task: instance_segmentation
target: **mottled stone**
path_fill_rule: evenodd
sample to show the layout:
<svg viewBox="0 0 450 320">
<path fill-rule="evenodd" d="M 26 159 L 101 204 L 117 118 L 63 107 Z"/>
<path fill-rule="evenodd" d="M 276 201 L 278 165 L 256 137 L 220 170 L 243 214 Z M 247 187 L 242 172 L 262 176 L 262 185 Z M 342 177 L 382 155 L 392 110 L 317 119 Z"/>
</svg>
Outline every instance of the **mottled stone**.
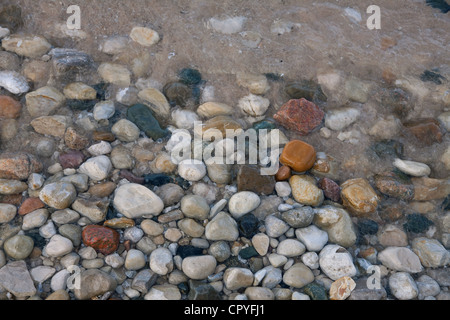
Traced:
<svg viewBox="0 0 450 320">
<path fill-rule="evenodd" d="M 46 205 L 38 198 L 27 198 L 22 204 L 19 208 L 18 213 L 19 215 L 23 216 L 38 209 L 40 209 L 44 207 Z"/>
<path fill-rule="evenodd" d="M 87 246 L 94 248 L 97 251 L 106 255 L 111 254 L 117 250 L 119 245 L 119 233 L 112 229 L 107 227 L 94 225 L 89 225 L 83 229 L 82 236 L 83 243 Z"/>
<path fill-rule="evenodd" d="M 74 151 L 69 151 L 65 153 L 60 154 L 59 158 L 59 162 L 61 165 L 63 169 L 72 168 L 76 169 L 83 163 L 85 159 L 85 155 L 80 151 L 78 151 L 72 150 Z"/>
<path fill-rule="evenodd" d="M 410 200 L 414 198 L 414 186 L 411 181 L 404 177 L 394 172 L 386 172 L 375 176 L 375 185 L 380 192 L 388 196 L 404 200 Z"/>
<path fill-rule="evenodd" d="M 292 194 L 295 200 L 300 203 L 306 205 L 317 207 L 323 203 L 324 199 L 324 195 L 322 190 L 317 187 L 316 181 L 313 177 L 305 175 L 295 175 L 290 178 L 289 182 L 292 190 Z"/>
<path fill-rule="evenodd" d="M 72 183 L 64 182 L 57 182 L 46 185 L 39 193 L 39 198 L 47 205 L 53 208 L 58 209 L 65 209 L 69 207 L 75 200 L 77 193 L 75 188 Z"/>
<path fill-rule="evenodd" d="M 42 165 L 40 161 L 34 156 L 30 154 L 24 152 L 20 152 L 16 153 L 5 152 L 5 153 L 0 154 L 0 179 L 9 179 L 26 180 L 31 173 L 38 173 L 42 171 Z"/>
<path fill-rule="evenodd" d="M 325 198 L 326 198 L 339 203 L 341 200 L 341 195 L 340 197 L 341 190 L 340 186 L 334 181 L 330 179 L 325 177 L 326 178 L 321 178 L 318 183 L 318 187 L 323 190 L 323 191 Z"/>
<path fill-rule="evenodd" d="M 439 121 L 433 118 L 420 118 L 405 122 L 403 125 L 416 139 L 418 143 L 429 146 L 435 143 L 442 143 L 443 134 L 440 125 Z"/>
<path fill-rule="evenodd" d="M 274 119 L 286 128 L 295 131 L 301 135 L 307 135 L 320 125 L 324 118 L 324 112 L 317 106 L 313 103 L 303 98 L 301 99 L 293 99 L 284 104 L 278 112 L 274 115 Z"/>
<path fill-rule="evenodd" d="M 112 275 L 98 269 L 91 269 L 81 272 L 80 277 L 80 288 L 75 288 L 74 293 L 77 300 L 88 300 L 111 291 L 115 290 L 117 286 L 117 282 Z"/>
<path fill-rule="evenodd" d="M 373 212 L 377 209 L 379 198 L 367 180 L 360 178 L 348 180 L 341 185 L 342 190 L 341 195 L 343 202 L 344 206 L 349 209 L 350 212 L 358 216 L 365 215 L 369 214 Z"/>
</svg>

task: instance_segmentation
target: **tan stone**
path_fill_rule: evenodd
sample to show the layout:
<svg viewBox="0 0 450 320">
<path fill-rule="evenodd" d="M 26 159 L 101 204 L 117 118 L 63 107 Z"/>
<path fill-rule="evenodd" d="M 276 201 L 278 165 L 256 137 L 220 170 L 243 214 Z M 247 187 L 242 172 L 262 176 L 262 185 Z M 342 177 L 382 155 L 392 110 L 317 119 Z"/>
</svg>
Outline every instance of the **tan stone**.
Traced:
<svg viewBox="0 0 450 320">
<path fill-rule="evenodd" d="M 316 153 L 314 147 L 302 141 L 298 140 L 293 140 L 287 144 L 284 148 L 282 153 L 280 157 L 280 162 L 284 165 L 288 166 L 295 171 L 299 172 L 303 172 L 308 170 L 312 168 L 316 160 Z"/>
<path fill-rule="evenodd" d="M 289 182 L 292 190 L 292 194 L 295 200 L 300 203 L 306 205 L 315 206 L 319 206 L 323 203 L 324 199 L 324 195 L 322 190 L 317 187 L 315 179 L 313 177 L 305 175 L 295 175 L 290 178 Z"/>
<path fill-rule="evenodd" d="M 341 195 L 343 201 L 343 205 L 352 213 L 358 216 L 362 215 L 366 215 L 372 213 L 376 210 L 378 205 L 379 197 L 366 179 L 361 178 L 357 178 L 348 180 L 341 185 L 342 190 Z"/>
<path fill-rule="evenodd" d="M 355 281 L 351 278 L 347 276 L 344 276 L 332 283 L 329 293 L 330 297 L 330 300 L 344 300 L 348 298 L 353 290 L 355 289 L 356 285 Z"/>
</svg>

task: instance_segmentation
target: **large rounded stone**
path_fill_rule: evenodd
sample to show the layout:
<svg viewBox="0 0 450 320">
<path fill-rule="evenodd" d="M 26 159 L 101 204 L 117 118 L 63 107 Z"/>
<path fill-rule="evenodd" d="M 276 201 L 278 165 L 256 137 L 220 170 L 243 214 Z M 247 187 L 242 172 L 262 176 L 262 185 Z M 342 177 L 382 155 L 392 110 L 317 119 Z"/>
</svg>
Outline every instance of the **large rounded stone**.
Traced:
<svg viewBox="0 0 450 320">
<path fill-rule="evenodd" d="M 300 203 L 306 205 L 317 207 L 323 203 L 324 199 L 324 195 L 322 190 L 317 187 L 315 179 L 313 177 L 304 175 L 296 175 L 291 177 L 289 181 L 292 190 L 292 194 L 295 200 Z"/>
<path fill-rule="evenodd" d="M 201 280 L 205 279 L 214 272 L 217 264 L 216 260 L 213 256 L 209 255 L 205 255 L 203 256 L 197 256 L 187 257 L 183 259 L 182 266 L 182 271 L 191 279 L 197 280 Z"/>
<path fill-rule="evenodd" d="M 249 191 L 243 191 L 233 195 L 230 199 L 228 203 L 229 212 L 233 215 L 234 218 L 239 218 L 250 212 L 254 210 L 259 206 L 261 202 L 260 197 L 256 193 Z"/>
<path fill-rule="evenodd" d="M 98 269 L 89 269 L 81 273 L 79 283 L 81 288 L 75 288 L 74 292 L 75 296 L 78 300 L 87 300 L 92 298 L 103 294 L 110 291 L 114 291 L 117 287 L 117 283 L 113 276 L 105 272 Z"/>
<path fill-rule="evenodd" d="M 147 188 L 141 185 L 131 183 L 129 184 L 125 184 L 121 186 L 116 190 L 113 202 L 115 209 L 130 219 L 139 218 L 147 215 L 152 216 L 156 216 L 160 214 L 164 208 L 163 202 L 157 195 Z"/>
<path fill-rule="evenodd" d="M 82 235 L 82 239 L 85 246 L 94 248 L 97 251 L 106 255 L 112 254 L 114 252 L 118 249 L 120 237 L 119 233 L 113 229 L 107 227 L 95 225 L 89 225 L 83 229 Z"/>
<path fill-rule="evenodd" d="M 181 210 L 186 217 L 200 220 L 207 219 L 209 215 L 210 208 L 207 202 L 203 197 L 196 195 L 185 195 L 181 200 Z"/>
<path fill-rule="evenodd" d="M 56 182 L 47 185 L 41 190 L 39 196 L 40 200 L 50 207 L 61 210 L 67 208 L 75 201 L 77 194 L 76 189 L 72 183 L 64 182 Z"/>
<path fill-rule="evenodd" d="M 283 282 L 292 287 L 297 288 L 301 288 L 314 281 L 314 275 L 310 269 L 302 263 L 296 263 L 285 272 L 283 276 Z"/>
<path fill-rule="evenodd" d="M 293 140 L 286 145 L 283 150 L 280 157 L 280 162 L 284 165 L 289 167 L 297 172 L 303 172 L 308 170 L 312 168 L 316 160 L 316 152 L 314 147 L 302 141 L 298 140 Z"/>
<path fill-rule="evenodd" d="M 10 257 L 16 260 L 22 260 L 27 258 L 31 253 L 34 247 L 34 242 L 32 238 L 24 235 L 16 235 L 5 241 L 3 248 L 6 254 Z"/>
<path fill-rule="evenodd" d="M 321 269 L 330 279 L 335 280 L 345 276 L 352 277 L 356 275 L 357 271 L 353 263 L 352 255 L 344 248 L 338 245 L 331 244 L 324 247 L 321 251 L 319 255 L 319 264 Z"/>
<path fill-rule="evenodd" d="M 219 212 L 206 226 L 205 231 L 205 235 L 206 239 L 214 241 L 224 240 L 225 241 L 235 241 L 239 237 L 239 233 L 237 223 L 230 215 L 225 212 Z"/>
</svg>

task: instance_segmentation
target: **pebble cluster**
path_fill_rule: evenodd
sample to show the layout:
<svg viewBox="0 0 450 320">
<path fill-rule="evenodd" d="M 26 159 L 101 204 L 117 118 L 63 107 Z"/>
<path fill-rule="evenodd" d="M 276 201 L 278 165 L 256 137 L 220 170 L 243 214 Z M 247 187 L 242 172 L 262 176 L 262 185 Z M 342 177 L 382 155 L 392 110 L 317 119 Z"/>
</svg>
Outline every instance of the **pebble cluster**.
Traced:
<svg viewBox="0 0 450 320">
<path fill-rule="evenodd" d="M 0 27 L 1 46 L 0 57 L 0 116 L 2 120 L 2 141 L 20 135 L 15 121 L 24 114 L 30 118 L 29 128 L 40 137 L 34 151 L 0 152 L 0 299 L 82 300 L 86 299 L 205 300 L 315 300 L 450 299 L 450 251 L 449 179 L 430 178 L 431 168 L 423 163 L 402 159 L 401 145 L 384 140 L 374 146 L 374 151 L 381 156 L 392 156 L 392 170 L 369 178 L 361 177 L 339 181 L 340 164 L 330 155 L 303 141 L 301 137 L 319 130 L 325 140 L 332 131 L 341 131 L 359 119 L 360 109 L 345 106 L 325 112 L 322 106 L 327 98 L 318 84 L 310 81 L 296 81 L 285 86 L 289 98 L 271 117 L 267 115 L 271 104 L 264 96 L 270 89 L 274 76 L 242 73 L 236 76 L 236 85 L 247 88 L 249 92 L 235 107 L 206 99 L 208 91 L 201 73 L 187 66 L 160 89 L 146 82 L 135 83 L 133 75 L 137 71 L 122 63 L 94 61 L 88 54 L 69 48 L 55 48 L 42 36 L 6 32 Z M 177 139 L 186 132 L 193 138 L 194 121 L 203 121 L 200 134 L 207 134 L 208 129 L 224 130 L 269 129 L 269 135 L 265 144 L 271 146 L 273 133 L 280 141 L 279 171 L 273 175 L 261 175 L 258 165 L 205 163 L 204 159 L 188 159 L 175 163 L 170 154 L 181 142 Z M 448 126 L 449 113 L 445 112 L 440 119 L 419 119 L 402 125 L 425 144 L 442 143 Z M 144 47 L 156 46 L 161 39 L 155 30 L 136 26 L 128 36 L 108 39 L 101 44 L 102 53 L 113 55 L 121 51 L 131 42 Z M 369 90 L 357 80 L 346 82 L 344 91 L 355 101 L 365 103 Z M 55 83 L 37 87 L 43 61 L 50 62 Z M 211 19 L 207 27 L 231 32 L 243 22 Z M 77 79 L 76 75 L 94 72 L 102 79 L 97 84 L 74 80 L 58 85 L 58 79 Z M 372 128 L 375 136 L 399 126 L 395 120 L 383 119 Z M 29 60 L 25 75 L 4 67 L 19 57 Z M 404 215 L 397 202 L 407 203 L 416 213 Z M 338 139 L 352 141 L 352 131 L 340 133 Z M 449 149 L 442 158 L 449 169 Z M 202 148 L 213 143 L 204 137 Z M 442 210 L 438 216 L 425 213 Z M 380 285 L 375 288 L 368 286 L 372 281 Z M 249 153 L 258 147 L 249 145 Z"/>
</svg>

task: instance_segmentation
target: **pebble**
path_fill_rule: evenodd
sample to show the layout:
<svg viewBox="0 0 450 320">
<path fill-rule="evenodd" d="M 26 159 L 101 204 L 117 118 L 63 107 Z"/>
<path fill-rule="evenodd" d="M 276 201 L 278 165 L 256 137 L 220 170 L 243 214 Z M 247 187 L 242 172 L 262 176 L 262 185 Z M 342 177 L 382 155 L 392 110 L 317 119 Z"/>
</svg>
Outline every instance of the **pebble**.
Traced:
<svg viewBox="0 0 450 320">
<path fill-rule="evenodd" d="M 367 180 L 362 178 L 358 178 L 345 181 L 341 186 L 341 195 L 344 206 L 352 213 L 358 216 L 362 216 L 367 215 L 374 212 L 378 205 L 379 197 L 373 189 Z"/>
<path fill-rule="evenodd" d="M 334 282 L 332 284 L 329 292 L 330 300 L 345 300 L 349 297 L 356 286 L 356 284 L 352 278 L 348 277 L 343 277 L 338 279 Z"/>
<path fill-rule="evenodd" d="M 353 263 L 353 259 L 350 253 L 344 248 L 338 245 L 334 244 L 328 244 L 320 251 L 319 256 L 319 264 L 322 271 L 331 279 L 335 281 L 344 276 L 350 277 L 354 277 L 357 272 L 355 265 Z"/>
<path fill-rule="evenodd" d="M 193 128 L 195 123 L 196 122 L 200 121 L 200 120 L 198 116 L 195 112 L 189 110 L 185 110 L 177 109 L 173 111 L 172 110 L 171 117 L 172 119 L 177 128 L 184 129 L 188 129 L 188 130 Z"/>
<path fill-rule="evenodd" d="M 262 233 L 258 233 L 253 236 L 251 240 L 253 246 L 260 256 L 264 256 L 268 253 L 270 241 L 269 237 L 266 234 Z"/>
<path fill-rule="evenodd" d="M 145 47 L 149 47 L 154 45 L 160 41 L 160 39 L 159 35 L 156 31 L 149 28 L 141 27 L 134 27 L 131 32 L 130 34 L 130 38 L 134 41 Z"/>
<path fill-rule="evenodd" d="M 40 88 L 35 91 L 26 94 L 25 98 L 26 102 L 26 106 L 29 113 L 33 118 L 51 115 L 55 111 L 62 106 L 66 99 L 64 95 L 55 88 L 50 86 L 46 86 Z"/>
<path fill-rule="evenodd" d="M 290 178 L 289 182 L 292 190 L 292 194 L 294 198 L 298 203 L 310 206 L 317 207 L 323 203 L 324 199 L 324 195 L 322 190 L 317 187 L 316 181 L 313 177 L 305 175 L 295 175 Z"/>
<path fill-rule="evenodd" d="M 235 291 L 242 288 L 246 288 L 252 286 L 254 281 L 254 275 L 249 269 L 238 267 L 232 267 L 226 269 L 224 273 L 223 279 L 225 287 L 229 290 Z"/>
<path fill-rule="evenodd" d="M 258 231 L 258 227 L 259 229 L 260 222 L 258 218 L 252 214 L 246 214 L 238 219 L 238 227 L 240 235 L 245 237 L 248 238 L 252 238 Z"/>
<path fill-rule="evenodd" d="M 427 231 L 427 229 L 433 225 L 434 223 L 425 216 L 421 214 L 410 214 L 406 216 L 406 222 L 403 226 L 406 232 L 407 231 L 415 233 L 419 233 Z"/>
<path fill-rule="evenodd" d="M 183 178 L 189 181 L 195 182 L 201 180 L 206 174 L 207 173 L 206 166 L 202 161 L 196 160 L 187 159 L 182 161 L 181 161 L 178 166 L 178 174 Z"/>
<path fill-rule="evenodd" d="M 200 117 L 205 118 L 212 118 L 218 116 L 229 116 L 233 114 L 234 109 L 230 106 L 224 103 L 216 102 L 208 102 L 201 104 L 197 109 L 197 113 Z"/>
<path fill-rule="evenodd" d="M 91 180 L 96 181 L 100 181 L 106 179 L 112 169 L 112 164 L 110 158 L 104 155 L 91 158 L 86 161 L 79 167 L 78 172 L 88 175 Z"/>
<path fill-rule="evenodd" d="M 375 185 L 378 190 L 383 194 L 388 196 L 404 200 L 410 200 L 414 198 L 415 190 L 413 183 L 409 180 L 403 177 L 395 172 L 385 172 L 375 176 Z"/>
<path fill-rule="evenodd" d="M 323 121 L 325 114 L 320 108 L 313 103 L 303 98 L 301 99 L 293 99 L 284 104 L 278 112 L 274 115 L 274 119 L 284 127 L 287 129 L 294 131 L 303 136 L 308 134 L 318 127 Z"/>
<path fill-rule="evenodd" d="M 408 248 L 404 247 L 388 247 L 382 251 L 378 254 L 378 258 L 381 263 L 388 268 L 396 271 L 413 273 L 417 273 L 423 271 L 423 267 L 418 256 L 414 252 Z"/>
<path fill-rule="evenodd" d="M 233 34 L 241 32 L 244 27 L 247 18 L 242 16 L 237 16 L 235 17 L 229 17 L 225 18 L 215 17 L 210 18 L 207 23 L 207 28 L 212 29 L 217 32 L 224 34 Z"/>
<path fill-rule="evenodd" d="M 314 147 L 302 141 L 298 140 L 293 140 L 286 145 L 283 150 L 280 157 L 280 162 L 284 165 L 289 167 L 293 170 L 297 172 L 302 172 L 307 171 L 312 168 L 316 160 L 316 153 Z"/>
<path fill-rule="evenodd" d="M 419 300 L 423 300 L 426 297 L 433 297 L 439 294 L 441 290 L 440 286 L 439 285 L 434 279 L 427 275 L 422 275 L 417 279 L 416 284 L 419 291 L 419 295 L 418 296 Z"/>
<path fill-rule="evenodd" d="M 30 89 L 29 85 L 25 77 L 14 71 L 0 71 L 0 87 L 2 87 L 11 93 L 17 95 L 25 93 L 29 91 Z"/>
<path fill-rule="evenodd" d="M 250 191 L 243 191 L 235 194 L 229 199 L 228 206 L 229 211 L 235 219 L 237 219 L 256 209 L 260 205 L 261 201 L 259 196 L 255 193 Z"/>
<path fill-rule="evenodd" d="M 77 194 L 76 190 L 72 183 L 64 182 L 56 182 L 54 183 L 48 184 L 40 191 L 39 196 L 40 200 L 50 207 L 61 210 L 69 207 L 75 201 Z"/>
<path fill-rule="evenodd" d="M 383 227 L 380 231 L 378 235 L 377 234 L 378 241 L 382 246 L 387 247 L 405 247 L 409 245 L 407 234 L 402 230 L 394 225 L 390 224 Z"/>
<path fill-rule="evenodd" d="M 418 201 L 425 201 L 432 200 L 443 199 L 450 194 L 450 181 L 447 179 L 436 179 L 425 177 L 413 177 L 411 179 L 414 186 L 415 192 L 413 200 Z"/>
<path fill-rule="evenodd" d="M 318 269 L 319 267 L 319 257 L 317 253 L 315 252 L 305 252 L 301 257 L 301 261 L 308 267 L 313 270 Z M 308 249 L 308 245 L 306 245 L 307 247 Z"/>
<path fill-rule="evenodd" d="M 165 275 L 172 271 L 174 267 L 174 262 L 172 254 L 169 249 L 161 247 L 154 250 L 151 254 L 149 259 L 150 269 L 154 272 L 159 275 Z"/>
<path fill-rule="evenodd" d="M 333 206 L 326 205 L 320 208 L 315 209 L 315 213 L 314 224 L 320 228 L 327 232 L 330 241 L 340 245 L 347 248 L 351 246 L 356 243 L 357 237 L 355 227 L 347 211 L 344 209 Z"/>
<path fill-rule="evenodd" d="M 31 125 L 36 132 L 44 135 L 48 135 L 60 138 L 64 137 L 66 130 L 69 125 L 70 119 L 65 116 L 56 115 L 51 116 L 45 116 L 39 117 L 31 121 Z"/>
<path fill-rule="evenodd" d="M 49 216 L 49 213 L 47 209 L 39 209 L 29 213 L 23 217 L 22 228 L 22 230 L 31 230 L 43 226 L 47 220 Z"/>
<path fill-rule="evenodd" d="M 116 189 L 113 202 L 115 209 L 130 219 L 138 218 L 147 215 L 152 215 L 156 216 L 160 214 L 164 208 L 163 201 L 153 192 L 147 188 L 139 184 L 129 183 L 130 184 L 125 184 Z"/>
<path fill-rule="evenodd" d="M 28 189 L 28 185 L 25 183 L 17 180 L 1 179 L 0 180 L 0 194 L 5 195 L 18 194 Z"/>
<path fill-rule="evenodd" d="M 292 287 L 297 288 L 301 288 L 314 281 L 314 276 L 311 270 L 306 266 L 302 263 L 298 262 L 292 266 L 284 273 L 283 278 L 283 282 Z"/>
<path fill-rule="evenodd" d="M 410 300 L 415 299 L 418 295 L 420 293 L 414 280 L 410 274 L 406 272 L 397 272 L 389 277 L 389 287 L 392 293 L 397 299 L 402 300 Z"/>
<path fill-rule="evenodd" d="M 435 239 L 431 239 L 423 237 L 419 237 L 412 240 L 411 245 L 413 251 L 419 258 L 421 263 L 424 267 L 431 268 L 435 268 L 444 267 L 450 264 L 450 253 L 439 241 Z"/>
<path fill-rule="evenodd" d="M 4 241 L 3 249 L 6 255 L 16 260 L 23 260 L 29 257 L 34 247 L 34 242 L 32 238 L 28 236 L 22 235 L 16 235 Z"/>
<path fill-rule="evenodd" d="M 291 194 L 291 188 L 288 182 L 284 181 L 280 181 L 275 184 L 275 188 L 276 192 L 279 197 L 289 197 Z"/>
<path fill-rule="evenodd" d="M 94 107 L 93 112 L 93 116 L 96 121 L 107 120 L 113 117 L 116 111 L 115 105 L 113 101 L 109 100 L 107 101 L 101 101 L 97 103 Z"/>
<path fill-rule="evenodd" d="M 157 116 L 166 117 L 170 116 L 170 105 L 166 97 L 162 92 L 155 88 L 145 88 L 138 93 L 138 97 L 144 102 L 148 109 L 152 110 Z"/>
<path fill-rule="evenodd" d="M 0 203 L 0 224 L 7 223 L 13 220 L 17 213 L 17 207 L 11 204 Z"/>
<path fill-rule="evenodd" d="M 237 84 L 248 89 L 252 95 L 264 95 L 270 88 L 267 78 L 264 75 L 248 73 L 240 72 L 236 74 Z"/>
<path fill-rule="evenodd" d="M 273 193 L 275 186 L 275 180 L 273 176 L 260 174 L 260 168 L 249 165 L 244 165 L 239 168 L 236 179 L 237 182 L 238 192 L 245 191 L 250 191 L 262 195 L 269 195 Z"/>
<path fill-rule="evenodd" d="M 128 252 L 125 259 L 124 265 L 127 270 L 138 270 L 143 269 L 146 263 L 145 255 L 141 251 L 134 249 L 132 249 L 128 251 Z"/>
<path fill-rule="evenodd" d="M 77 300 L 88 300 L 106 293 L 115 290 L 117 286 L 117 282 L 112 275 L 101 270 L 97 269 L 89 269 L 81 272 L 80 277 L 80 288 L 75 288 L 74 293 Z"/>
<path fill-rule="evenodd" d="M 22 260 L 18 261 L 14 261 L 10 262 L 4 266 L 0 270 L 0 285 L 7 291 L 12 293 L 15 297 L 20 298 L 25 298 L 30 297 L 35 295 L 37 291 L 26 265 L 25 261 Z"/>
<path fill-rule="evenodd" d="M 435 143 L 441 143 L 443 136 L 439 121 L 433 118 L 420 118 L 408 121 L 403 124 L 407 131 L 412 134 L 420 145 L 429 146 Z"/>
<path fill-rule="evenodd" d="M 334 109 L 328 112 L 325 117 L 325 126 L 330 129 L 334 131 L 341 131 L 346 128 L 359 119 L 361 113 L 358 108 L 342 107 L 344 108 Z"/>
<path fill-rule="evenodd" d="M 296 229 L 295 231 L 295 235 L 306 247 L 309 252 L 320 252 L 327 243 L 329 238 L 327 232 L 326 232 L 313 225 L 310 226 Z"/>
<path fill-rule="evenodd" d="M 210 255 L 205 255 L 201 256 L 197 256 L 187 257 L 183 259 L 182 266 L 182 270 L 190 279 L 197 280 L 204 280 L 213 273 L 216 267 L 217 263 L 216 259 Z"/>
<path fill-rule="evenodd" d="M 431 171 L 430 167 L 425 164 L 413 161 L 403 160 L 397 158 L 396 160 L 395 158 L 393 165 L 402 172 L 411 176 L 418 177 L 426 176 L 430 175 Z"/>
<path fill-rule="evenodd" d="M 281 165 L 275 176 L 277 182 L 278 181 L 285 181 L 289 179 L 292 175 L 291 172 L 291 168 L 288 166 L 283 165 L 282 167 Z"/>
<path fill-rule="evenodd" d="M 83 216 L 87 218 L 94 223 L 98 223 L 105 220 L 107 213 L 108 209 L 109 201 L 104 199 L 87 199 L 77 198 L 73 203 L 71 208 L 75 210 Z"/>
<path fill-rule="evenodd" d="M 239 236 L 239 232 L 236 220 L 231 217 L 228 213 L 222 211 L 217 214 L 205 227 L 205 235 L 206 239 L 213 241 L 221 241 L 219 240 L 228 241 L 235 241 Z"/>
<path fill-rule="evenodd" d="M 14 34 L 2 40 L 2 47 L 7 51 L 13 52 L 21 56 L 32 58 L 38 58 L 47 53 L 51 49 L 51 45 L 44 37 L 40 36 L 34 36 Z"/>
<path fill-rule="evenodd" d="M 256 117 L 263 116 L 267 111 L 270 105 L 270 101 L 266 98 L 253 94 L 244 97 L 239 100 L 238 105 L 241 110 L 247 115 L 254 117 Z"/>
<path fill-rule="evenodd" d="M 266 217 L 265 222 L 266 233 L 269 237 L 273 238 L 277 238 L 282 235 L 289 230 L 289 226 L 287 223 L 273 215 L 270 215 Z"/>
<path fill-rule="evenodd" d="M 21 103 L 18 101 L 8 96 L 0 96 L 0 118 L 7 119 L 15 119 L 19 117 L 21 113 L 22 107 Z M 0 86 L 2 86 L 1 83 Z"/>
<path fill-rule="evenodd" d="M 50 257 L 60 257 L 64 256 L 69 253 L 73 251 L 73 245 L 72 241 L 67 238 L 62 236 L 63 235 L 55 234 L 50 240 L 44 248 L 44 252 Z"/>
<path fill-rule="evenodd" d="M 185 216 L 191 218 L 201 220 L 208 218 L 210 210 L 210 208 L 207 202 L 203 197 L 195 195 L 185 195 L 181 200 L 181 210 Z"/>
<path fill-rule="evenodd" d="M 280 242 L 277 247 L 277 253 L 285 256 L 289 258 L 299 256 L 303 254 L 306 250 L 306 249 L 303 243 L 297 240 L 293 239 L 287 239 Z"/>
<path fill-rule="evenodd" d="M 101 63 L 98 69 L 99 74 L 105 82 L 109 83 L 114 84 L 120 87 L 129 87 L 131 82 L 131 72 L 124 66 L 119 64 L 111 63 Z"/>
<path fill-rule="evenodd" d="M 89 225 L 83 229 L 82 234 L 82 238 L 83 244 L 94 249 L 99 252 L 105 255 L 109 255 L 113 253 L 118 249 L 119 243 L 119 233 L 112 229 L 107 227 L 95 225 Z"/>
<path fill-rule="evenodd" d="M 132 142 L 136 141 L 139 137 L 140 133 L 140 129 L 132 122 L 126 119 L 122 119 L 115 123 L 111 129 L 111 131 L 117 138 L 118 139 L 123 142 Z"/>
</svg>

